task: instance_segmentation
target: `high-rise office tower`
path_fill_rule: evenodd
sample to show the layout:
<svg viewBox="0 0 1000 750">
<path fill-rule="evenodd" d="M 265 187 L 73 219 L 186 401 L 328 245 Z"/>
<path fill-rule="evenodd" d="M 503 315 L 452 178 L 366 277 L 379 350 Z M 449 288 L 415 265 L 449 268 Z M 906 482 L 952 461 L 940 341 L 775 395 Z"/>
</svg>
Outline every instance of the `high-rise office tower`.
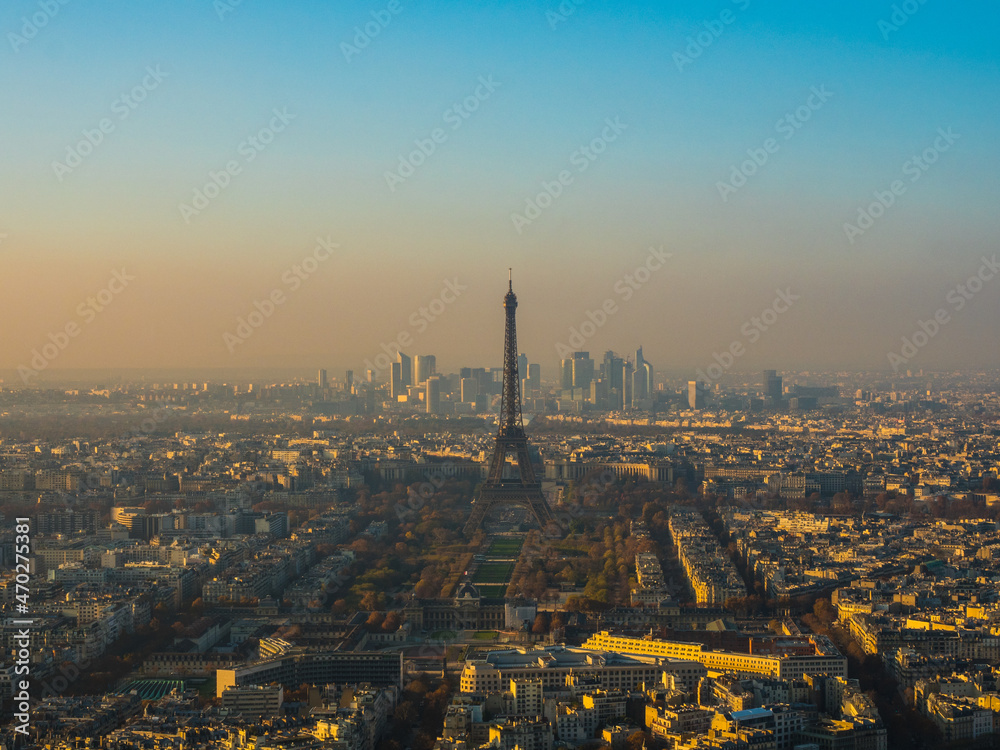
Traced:
<svg viewBox="0 0 1000 750">
<path fill-rule="evenodd" d="M 528 358 L 523 352 L 517 357 L 519 379 L 523 380 L 528 377 Z"/>
<path fill-rule="evenodd" d="M 652 365 L 644 357 L 641 345 L 636 351 L 636 362 L 633 374 L 632 397 L 632 406 L 638 408 L 646 401 L 647 405 L 654 394 L 654 371 Z"/>
<path fill-rule="evenodd" d="M 527 367 L 527 375 L 522 382 L 523 388 L 524 395 L 536 395 L 541 388 L 540 377 L 540 365 L 536 364 L 529 364 Z"/>
<path fill-rule="evenodd" d="M 561 359 L 561 388 L 565 390 L 571 389 L 573 384 L 573 359 Z"/>
<path fill-rule="evenodd" d="M 589 392 L 591 382 L 594 376 L 594 362 L 590 357 L 588 352 L 574 352 L 572 362 L 572 387 L 577 388 L 584 389 Z"/>
<path fill-rule="evenodd" d="M 319 389 L 323 390 L 327 388 L 327 370 L 322 368 L 318 370 L 317 382 Z"/>
<path fill-rule="evenodd" d="M 353 379 L 354 375 L 353 370 L 347 370 L 345 374 L 345 390 L 348 394 L 353 392 Z"/>
<path fill-rule="evenodd" d="M 633 364 L 626 360 L 622 362 L 622 408 L 632 408 L 633 402 L 633 381 L 634 369 Z"/>
<path fill-rule="evenodd" d="M 645 394 L 645 398 L 652 399 L 654 396 L 655 388 L 655 384 L 654 380 L 655 372 L 653 367 L 649 361 L 644 361 L 641 379 L 643 383 L 643 390 Z"/>
<path fill-rule="evenodd" d="M 400 366 L 400 382 L 403 387 L 409 386 L 413 384 L 412 375 L 412 358 L 398 350 L 397 355 L 397 362 Z"/>
<path fill-rule="evenodd" d="M 765 400 L 774 405 L 778 404 L 782 398 L 782 377 L 778 375 L 775 370 L 763 370 L 763 383 Z"/>
<path fill-rule="evenodd" d="M 436 374 L 436 357 L 433 355 L 417 355 L 414 359 L 414 384 L 419 385 L 423 383 L 432 375 Z"/>
<path fill-rule="evenodd" d="M 475 403 L 477 397 L 479 393 L 478 380 L 471 377 L 464 377 L 460 379 L 461 398 L 461 402 L 466 403 Z"/>
<path fill-rule="evenodd" d="M 591 387 L 589 392 L 588 401 L 596 406 L 597 408 L 604 409 L 608 408 L 609 395 L 608 390 L 608 381 L 602 377 L 596 378 L 591 382 Z"/>
<path fill-rule="evenodd" d="M 635 363 L 633 375 L 633 382 L 632 391 L 633 399 L 637 401 L 648 397 L 645 379 L 645 370 L 644 366 L 645 362 L 642 347 L 640 346 L 636 349 L 635 358 Z"/>
<path fill-rule="evenodd" d="M 488 372 L 486 368 L 471 368 L 471 377 L 477 379 L 480 398 L 481 397 L 488 399 L 494 392 L 494 382 L 492 373 Z"/>
<path fill-rule="evenodd" d="M 705 396 L 704 387 L 699 381 L 688 381 L 688 404 L 690 409 L 697 410 L 703 408 Z"/>
<path fill-rule="evenodd" d="M 406 392 L 406 387 L 402 381 L 402 366 L 400 362 L 392 363 L 391 369 L 390 386 L 390 395 L 393 400 L 397 399 L 399 395 Z"/>
<path fill-rule="evenodd" d="M 610 389 L 616 389 L 621 390 L 622 384 L 621 380 L 622 374 L 622 359 L 616 356 L 613 351 L 606 351 L 602 366 L 602 377 L 608 380 L 608 385 Z"/>
<path fill-rule="evenodd" d="M 622 359 L 616 356 L 613 351 L 606 351 L 601 368 L 601 376 L 606 382 L 605 386 L 607 397 L 606 407 L 610 409 L 622 409 L 624 405 L 623 398 L 624 390 L 622 380 L 623 370 Z"/>
<path fill-rule="evenodd" d="M 426 381 L 426 391 L 425 396 L 427 414 L 436 414 L 440 413 L 440 403 L 441 391 L 440 387 L 441 379 L 437 376 L 431 376 Z"/>
</svg>

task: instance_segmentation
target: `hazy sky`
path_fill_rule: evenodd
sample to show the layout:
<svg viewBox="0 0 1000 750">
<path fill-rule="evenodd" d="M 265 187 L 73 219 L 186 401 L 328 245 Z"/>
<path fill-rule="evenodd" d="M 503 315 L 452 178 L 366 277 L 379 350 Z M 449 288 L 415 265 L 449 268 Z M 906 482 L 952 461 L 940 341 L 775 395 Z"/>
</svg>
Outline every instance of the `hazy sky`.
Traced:
<svg viewBox="0 0 1000 750">
<path fill-rule="evenodd" d="M 413 336 L 407 354 L 436 353 L 440 370 L 499 365 L 502 354 L 502 298 L 510 265 L 518 295 L 520 348 L 552 375 L 560 342 L 572 349 L 571 328 L 584 328 L 583 350 L 631 352 L 639 344 L 658 369 L 704 368 L 736 342 L 735 369 L 848 367 L 890 369 L 889 352 L 900 353 L 912 369 L 999 365 L 1000 274 L 981 264 L 1000 250 L 1000 79 L 996 42 L 1000 13 L 995 2 L 765 2 L 758 0 L 657 3 L 539 2 L 458 4 L 407 0 L 355 3 L 180 0 L 133 3 L 76 0 L 10 1 L 0 7 L 0 82 L 4 167 L 0 175 L 3 333 L 0 368 L 26 366 L 49 342 L 47 368 L 319 366 L 360 370 L 400 334 Z M 280 301 L 257 329 L 237 326 L 273 293 Z M 656 247 L 671 255 L 631 277 Z M 605 303 L 614 308 L 600 327 L 584 325 Z M 901 340 L 922 330 L 929 330 L 907 354 Z M 792 300 L 772 307 L 779 289 Z M 959 290 L 977 272 L 986 280 Z"/>
</svg>

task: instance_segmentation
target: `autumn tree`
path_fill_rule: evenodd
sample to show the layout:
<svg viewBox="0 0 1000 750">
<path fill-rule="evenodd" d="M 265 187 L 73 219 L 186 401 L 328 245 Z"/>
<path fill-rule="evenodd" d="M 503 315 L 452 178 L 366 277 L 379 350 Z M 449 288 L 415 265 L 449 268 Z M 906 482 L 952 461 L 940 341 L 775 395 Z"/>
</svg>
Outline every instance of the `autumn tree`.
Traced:
<svg viewBox="0 0 1000 750">
<path fill-rule="evenodd" d="M 550 628 L 550 618 L 548 613 L 544 612 L 537 612 L 531 631 L 534 635 L 544 635 L 548 633 Z"/>
<path fill-rule="evenodd" d="M 410 727 L 414 725 L 419 718 L 419 714 L 416 705 L 411 701 L 407 700 L 400 703 L 396 708 L 394 714 L 394 720 L 406 727 Z"/>
<path fill-rule="evenodd" d="M 399 629 L 403 622 L 403 618 L 400 612 L 396 611 L 390 611 L 386 616 L 381 626 L 382 632 L 392 633 Z"/>
<path fill-rule="evenodd" d="M 367 590 L 362 596 L 360 604 L 360 609 L 369 611 L 382 609 L 385 597 L 383 593 L 375 590 Z"/>
<path fill-rule="evenodd" d="M 827 626 L 831 625 L 837 619 L 838 615 L 837 608 L 833 606 L 829 600 L 824 598 L 816 599 L 813 608 L 813 612 L 820 622 Z"/>
</svg>

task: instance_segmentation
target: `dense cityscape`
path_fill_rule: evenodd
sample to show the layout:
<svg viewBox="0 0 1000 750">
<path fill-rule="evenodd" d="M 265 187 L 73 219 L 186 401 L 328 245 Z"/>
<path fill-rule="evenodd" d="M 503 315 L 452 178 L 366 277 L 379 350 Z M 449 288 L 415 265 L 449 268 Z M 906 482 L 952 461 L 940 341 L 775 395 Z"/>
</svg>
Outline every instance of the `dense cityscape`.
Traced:
<svg viewBox="0 0 1000 750">
<path fill-rule="evenodd" d="M 513 285 L 508 293 L 504 366 L 437 373 L 435 356 L 396 355 L 383 382 L 374 370 L 332 381 L 326 371 L 287 383 L 125 382 L 100 386 L 5 388 L 0 394 L 3 583 L 5 747 L 226 748 L 417 750 L 597 748 L 855 748 L 992 746 L 1000 720 L 1000 528 L 1000 426 L 995 374 L 764 373 L 757 379 L 709 383 L 660 377 L 639 347 L 633 355 L 571 353 L 553 381 L 517 350 Z"/>
<path fill-rule="evenodd" d="M 1000 4 L 893 0 L 820 3 L 743 0 L 490 2 L 161 0 L 8 0 L 0 4 L 0 83 L 4 156 L 0 185 L 0 750 L 1000 750 L 1000 212 Z"/>
</svg>

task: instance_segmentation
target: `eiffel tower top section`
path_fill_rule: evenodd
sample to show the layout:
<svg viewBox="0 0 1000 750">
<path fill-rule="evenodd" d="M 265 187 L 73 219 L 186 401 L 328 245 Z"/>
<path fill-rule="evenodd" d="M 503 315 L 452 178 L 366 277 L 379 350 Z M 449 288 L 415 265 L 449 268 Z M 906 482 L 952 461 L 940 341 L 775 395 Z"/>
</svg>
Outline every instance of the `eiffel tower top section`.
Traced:
<svg viewBox="0 0 1000 750">
<path fill-rule="evenodd" d="M 512 289 L 512 276 L 509 269 L 509 289 L 504 298 L 504 306 L 506 317 L 503 380 L 498 437 L 524 437 L 521 403 L 520 382 L 517 358 L 516 323 L 515 319 L 517 304 L 517 298 Z"/>
</svg>

